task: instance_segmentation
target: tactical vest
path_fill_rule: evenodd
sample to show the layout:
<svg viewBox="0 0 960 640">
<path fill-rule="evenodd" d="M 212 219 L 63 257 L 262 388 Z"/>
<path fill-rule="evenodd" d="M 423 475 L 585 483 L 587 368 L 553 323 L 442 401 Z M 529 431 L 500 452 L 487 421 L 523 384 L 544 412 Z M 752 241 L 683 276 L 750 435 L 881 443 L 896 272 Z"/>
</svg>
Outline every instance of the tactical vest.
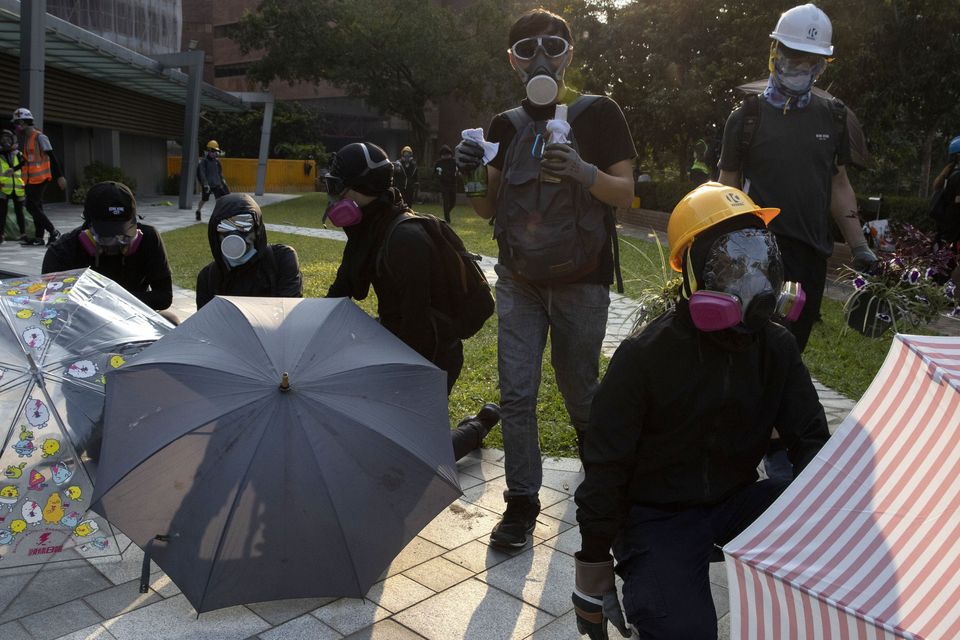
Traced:
<svg viewBox="0 0 960 640">
<path fill-rule="evenodd" d="M 27 137 L 24 149 L 24 153 L 26 161 L 25 180 L 26 184 L 40 184 L 49 181 L 52 177 L 50 160 L 48 155 L 40 148 L 39 136 L 43 133 L 34 128 Z"/>
</svg>

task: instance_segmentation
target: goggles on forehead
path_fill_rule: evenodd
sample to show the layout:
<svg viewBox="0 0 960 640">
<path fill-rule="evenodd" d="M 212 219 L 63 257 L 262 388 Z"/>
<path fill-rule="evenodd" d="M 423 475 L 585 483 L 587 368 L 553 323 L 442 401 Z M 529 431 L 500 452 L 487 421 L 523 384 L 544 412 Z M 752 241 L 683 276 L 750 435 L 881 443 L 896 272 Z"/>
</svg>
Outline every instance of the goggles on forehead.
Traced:
<svg viewBox="0 0 960 640">
<path fill-rule="evenodd" d="M 246 233 L 252 231 L 254 227 L 254 218 L 252 214 L 239 214 L 231 217 L 222 219 L 218 224 L 217 231 L 221 233 Z"/>
<path fill-rule="evenodd" d="M 326 189 L 328 194 L 332 196 L 338 197 L 344 193 L 348 188 L 342 179 L 337 176 L 331 175 L 328 174 L 325 178 Z"/>
<path fill-rule="evenodd" d="M 535 57 L 538 49 L 542 49 L 547 56 L 553 58 L 560 57 L 569 51 L 571 46 L 567 40 L 559 36 L 539 36 L 521 39 L 511 46 L 510 50 L 515 57 L 522 60 L 530 60 Z"/>
</svg>

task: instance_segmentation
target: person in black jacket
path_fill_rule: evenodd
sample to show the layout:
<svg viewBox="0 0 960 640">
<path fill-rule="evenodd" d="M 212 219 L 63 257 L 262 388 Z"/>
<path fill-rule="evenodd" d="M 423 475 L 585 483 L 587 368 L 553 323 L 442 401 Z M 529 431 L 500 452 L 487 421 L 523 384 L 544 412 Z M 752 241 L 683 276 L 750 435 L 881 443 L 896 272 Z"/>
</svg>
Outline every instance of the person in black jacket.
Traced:
<svg viewBox="0 0 960 640">
<path fill-rule="evenodd" d="M 447 287 L 442 265 L 427 233 L 418 223 L 397 224 L 385 242 L 386 232 L 396 218 L 409 210 L 400 194 L 393 186 L 394 165 L 383 150 L 372 142 L 349 144 L 337 152 L 325 179 L 331 203 L 325 215 L 336 225 L 342 227 L 347 236 L 342 261 L 326 297 L 349 297 L 359 300 L 367 298 L 371 284 L 377 296 L 379 321 L 386 328 L 425 358 L 447 373 L 447 390 L 449 394 L 460 374 L 463 364 L 463 344 L 450 324 L 435 312 L 445 310 Z M 480 446 L 483 438 L 499 420 L 499 407 L 489 402 L 474 416 L 461 422 L 453 436 L 456 459 Z"/>
<path fill-rule="evenodd" d="M 297 254 L 293 248 L 283 244 L 267 244 L 267 235 L 260 208 L 253 198 L 247 194 L 229 194 L 218 198 L 208 223 L 208 238 L 213 260 L 198 273 L 196 291 L 196 305 L 198 310 L 218 295 L 277 297 L 303 297 L 303 283 Z"/>
<path fill-rule="evenodd" d="M 612 550 L 623 582 L 625 618 L 644 638 L 697 640 L 717 638 L 716 616 L 709 586 L 710 553 L 740 533 L 778 497 L 789 481 L 770 479 L 758 481 L 757 468 L 776 427 L 797 475 L 829 438 L 825 415 L 795 339 L 784 327 L 771 321 L 775 310 L 793 316 L 802 300 L 783 278 L 783 267 L 775 239 L 765 226 L 780 210 L 759 208 L 740 190 L 708 182 L 687 195 L 674 210 L 668 226 L 671 266 L 684 275 L 683 294 L 676 306 L 619 346 L 593 401 L 583 455 L 585 478 L 575 493 L 582 545 L 576 556 L 576 587 L 573 597 L 580 632 L 594 638 L 606 638 L 606 620 L 627 632 L 615 589 Z"/>
<path fill-rule="evenodd" d="M 440 150 L 440 159 L 435 162 L 434 169 L 441 191 L 443 214 L 446 222 L 451 223 L 451 212 L 455 207 L 457 191 L 457 177 L 459 173 L 452 151 L 449 146 L 443 145 Z"/>
<path fill-rule="evenodd" d="M 154 227 L 137 222 L 137 205 L 133 194 L 127 186 L 121 183 L 109 181 L 96 184 L 88 190 L 84 203 L 83 215 L 84 223 L 79 227 L 63 235 L 47 248 L 42 265 L 42 274 L 87 267 L 115 281 L 149 307 L 158 311 L 168 309 L 172 302 L 172 280 L 166 252 L 161 236 Z M 168 313 L 163 315 L 175 323 L 176 317 Z"/>
</svg>

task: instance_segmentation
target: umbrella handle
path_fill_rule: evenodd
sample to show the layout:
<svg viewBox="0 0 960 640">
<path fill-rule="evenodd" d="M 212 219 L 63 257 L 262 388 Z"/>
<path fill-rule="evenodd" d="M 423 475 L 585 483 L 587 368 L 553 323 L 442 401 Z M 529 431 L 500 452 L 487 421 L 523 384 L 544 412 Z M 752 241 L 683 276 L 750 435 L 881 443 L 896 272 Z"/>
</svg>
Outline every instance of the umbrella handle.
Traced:
<svg viewBox="0 0 960 640">
<path fill-rule="evenodd" d="M 139 589 L 139 593 L 146 594 L 149 590 L 149 585 L 151 558 L 151 553 L 154 541 L 160 541 L 165 542 L 169 540 L 169 536 L 158 534 L 148 542 L 144 549 L 144 555 L 141 569 L 141 573 Z"/>
</svg>

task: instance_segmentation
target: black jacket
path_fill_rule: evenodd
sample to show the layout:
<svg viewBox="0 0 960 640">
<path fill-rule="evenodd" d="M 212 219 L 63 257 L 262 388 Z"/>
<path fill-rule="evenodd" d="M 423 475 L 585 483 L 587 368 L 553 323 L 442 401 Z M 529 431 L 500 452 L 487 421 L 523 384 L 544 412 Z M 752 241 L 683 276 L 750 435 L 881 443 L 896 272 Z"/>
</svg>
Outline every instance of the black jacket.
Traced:
<svg viewBox="0 0 960 640">
<path fill-rule="evenodd" d="M 219 199 L 208 223 L 208 240 L 214 260 L 204 267 L 197 276 L 196 305 L 198 310 L 217 295 L 234 296 L 284 297 L 303 297 L 303 282 L 296 251 L 287 245 L 279 244 L 268 245 L 266 231 L 260 211 L 253 199 L 243 194 L 234 194 Z M 251 214 L 254 219 L 255 238 L 253 243 L 258 252 L 246 263 L 237 267 L 229 268 L 223 258 L 217 226 L 221 220 L 239 214 Z"/>
<path fill-rule="evenodd" d="M 392 201 L 377 201 L 364 208 L 364 217 L 359 225 L 345 229 L 348 239 L 336 278 L 326 297 L 349 297 L 365 299 L 371 283 L 377 296 L 379 320 L 383 326 L 427 359 L 437 364 L 439 357 L 460 343 L 451 326 L 435 316 L 431 309 L 445 310 L 447 285 L 439 258 L 425 229 L 417 222 L 406 222 L 397 226 L 390 236 L 388 246 L 384 249 L 384 238 L 391 221 L 405 210 L 399 203 L 399 196 L 392 192 Z"/>
<path fill-rule="evenodd" d="M 677 310 L 660 317 L 639 334 L 624 341 L 614 355 L 592 404 L 583 457 L 586 477 L 575 493 L 584 552 L 606 554 L 631 503 L 673 510 L 716 503 L 757 480 L 757 468 L 776 428 L 797 474 L 811 460 L 829 436 L 825 414 L 792 334 L 772 321 L 755 336 L 702 334 L 693 325 L 685 302 Z"/>
<path fill-rule="evenodd" d="M 143 236 L 135 252 L 129 255 L 91 255 L 80 242 L 80 234 L 86 232 L 86 224 L 62 235 L 55 243 L 47 248 L 42 265 L 42 273 L 56 272 L 88 267 L 118 283 L 150 308 L 157 310 L 167 309 L 172 304 L 172 281 L 166 253 L 161 237 L 153 226 L 138 223 L 137 227 L 142 232 Z"/>
</svg>

